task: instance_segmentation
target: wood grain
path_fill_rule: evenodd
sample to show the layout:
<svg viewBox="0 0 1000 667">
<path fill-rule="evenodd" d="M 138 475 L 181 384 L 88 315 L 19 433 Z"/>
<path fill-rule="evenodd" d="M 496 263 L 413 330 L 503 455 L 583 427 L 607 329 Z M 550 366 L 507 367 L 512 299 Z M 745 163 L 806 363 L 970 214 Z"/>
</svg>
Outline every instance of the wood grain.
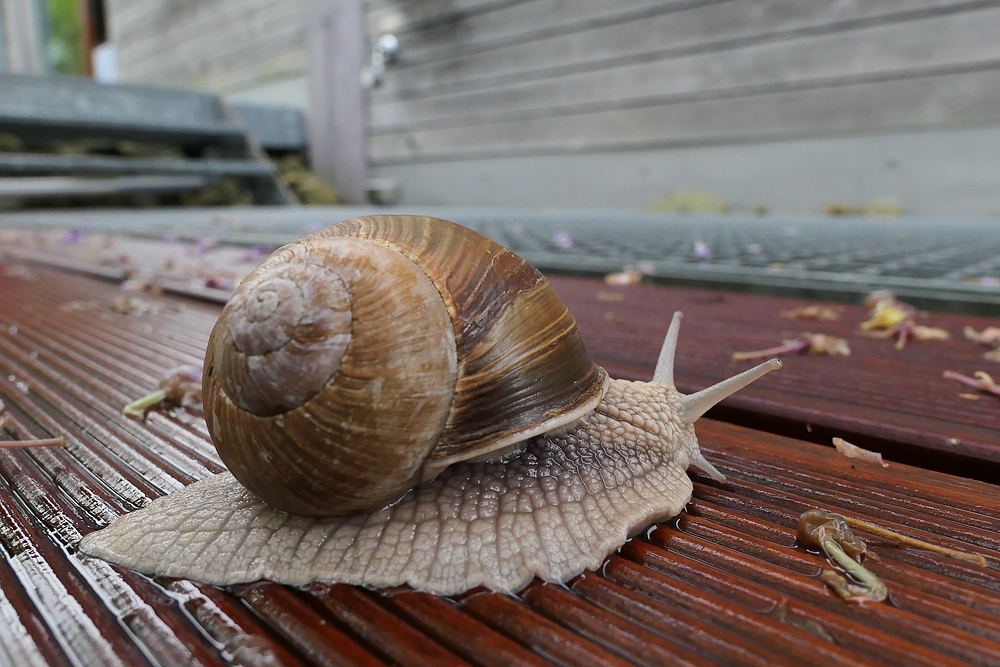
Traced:
<svg viewBox="0 0 1000 667">
<path fill-rule="evenodd" d="M 71 441 L 68 450 L 0 452 L 0 615 L 0 654 L 19 664 L 365 665 L 410 664 L 533 665 L 624 664 L 985 665 L 1000 661 L 1000 532 L 1000 495 L 992 485 L 907 465 L 890 458 L 890 467 L 846 458 L 828 447 L 705 418 L 696 425 L 702 450 L 729 479 L 724 485 L 694 471 L 694 498 L 680 516 L 634 538 L 598 572 L 588 572 L 561 587 L 535 582 L 515 597 L 476 590 L 450 600 L 402 589 L 375 592 L 341 585 L 294 589 L 263 582 L 223 590 L 181 580 L 149 579 L 75 554 L 78 537 L 153 497 L 218 470 L 201 418 L 179 411 L 155 412 L 144 422 L 129 421 L 119 414 L 123 402 L 150 388 L 169 367 L 198 361 L 220 307 L 174 297 L 143 295 L 155 309 L 139 316 L 115 315 L 109 307 L 119 290 L 109 282 L 34 268 L 21 278 L 0 271 L 0 392 L 9 422 L 2 439 L 61 434 Z M 603 282 L 557 278 L 553 282 L 576 314 L 590 348 L 620 374 L 642 375 L 652 367 L 670 308 L 680 305 L 687 313 L 679 341 L 678 378 L 694 384 L 729 373 L 728 348 L 797 330 L 801 323 L 778 319 L 777 312 L 795 301 L 653 286 L 621 288 L 622 301 L 597 301 Z M 875 535 L 861 534 L 880 560 L 867 562 L 888 585 L 893 605 L 847 606 L 817 580 L 827 561 L 794 545 L 798 514 L 808 507 L 826 507 L 909 535 L 985 556 L 987 567 L 895 545 Z M 937 364 L 976 360 L 981 351 L 968 341 L 914 345 L 897 354 L 885 341 L 858 341 L 858 362 L 898 374 L 887 380 L 901 397 L 925 401 L 916 410 L 948 420 L 992 419 L 991 404 L 974 402 L 958 413 L 948 391 L 926 393 L 917 379 Z M 814 400 L 809 390 L 878 392 L 879 374 L 829 358 L 791 358 L 779 376 L 790 384 L 769 390 L 800 412 Z M 101 307 L 91 311 L 61 310 L 72 299 L 96 299 Z M 854 329 L 859 312 L 849 309 L 830 331 Z M 936 315 L 948 328 L 959 321 Z M 966 317 L 976 327 L 989 321 Z"/>
</svg>

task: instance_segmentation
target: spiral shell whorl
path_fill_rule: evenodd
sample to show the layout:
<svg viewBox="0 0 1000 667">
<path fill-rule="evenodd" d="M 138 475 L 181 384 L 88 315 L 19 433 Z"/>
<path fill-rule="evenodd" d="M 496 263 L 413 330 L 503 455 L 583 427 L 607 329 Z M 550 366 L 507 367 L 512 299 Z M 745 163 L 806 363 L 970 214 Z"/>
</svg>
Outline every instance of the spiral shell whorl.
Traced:
<svg viewBox="0 0 1000 667">
<path fill-rule="evenodd" d="M 329 380 L 338 369 L 351 337 L 352 325 L 350 297 L 344 282 L 336 272 L 305 257 L 298 256 L 292 263 L 275 265 L 266 271 L 256 273 L 228 304 L 228 335 L 232 342 L 232 371 L 219 380 L 232 401 L 242 409 L 259 416 L 269 416 L 297 408 L 312 398 Z"/>
</svg>

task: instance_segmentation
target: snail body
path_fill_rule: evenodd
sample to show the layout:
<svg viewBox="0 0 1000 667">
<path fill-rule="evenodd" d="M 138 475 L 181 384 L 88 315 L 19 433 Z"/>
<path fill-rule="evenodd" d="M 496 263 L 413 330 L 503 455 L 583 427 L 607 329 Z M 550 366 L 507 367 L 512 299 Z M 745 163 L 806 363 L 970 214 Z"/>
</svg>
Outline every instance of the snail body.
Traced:
<svg viewBox="0 0 1000 667">
<path fill-rule="evenodd" d="M 571 315 L 542 276 L 509 250 L 451 222 L 421 217 L 372 215 L 325 228 L 277 251 L 238 288 L 212 333 L 203 373 L 206 424 L 229 471 L 155 501 L 82 540 L 82 551 L 150 574 L 184 577 L 221 585 L 263 579 L 292 584 L 329 581 L 381 586 L 403 585 L 448 595 L 479 586 L 514 592 L 536 577 L 560 582 L 598 565 L 630 536 L 652 522 L 677 515 L 690 498 L 689 464 L 724 479 L 699 452 L 693 424 L 710 406 L 777 366 L 775 359 L 689 397 L 676 392 L 671 375 L 681 314 L 674 315 L 652 383 L 613 380 L 587 356 Z"/>
</svg>

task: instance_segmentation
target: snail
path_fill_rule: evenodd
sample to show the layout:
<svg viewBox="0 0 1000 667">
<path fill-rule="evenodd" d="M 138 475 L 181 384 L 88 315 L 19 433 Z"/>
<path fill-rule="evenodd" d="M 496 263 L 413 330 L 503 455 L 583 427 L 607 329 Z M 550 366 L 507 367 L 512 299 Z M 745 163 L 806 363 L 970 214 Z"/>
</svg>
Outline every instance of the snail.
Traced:
<svg viewBox="0 0 1000 667">
<path fill-rule="evenodd" d="M 238 287 L 212 332 L 204 364 L 204 413 L 210 435 L 229 470 L 156 500 L 82 539 L 81 551 L 143 572 L 224 585 L 266 579 L 295 586 L 321 580 L 384 587 L 402 585 L 439 594 L 454 594 L 479 586 L 513 593 L 536 577 L 559 583 L 601 564 L 606 556 L 647 525 L 677 515 L 692 496 L 689 464 L 723 481 L 724 477 L 700 453 L 693 425 L 712 405 L 782 364 L 774 359 L 697 393 L 685 397 L 673 387 L 673 363 L 681 316 L 674 314 L 651 383 L 613 380 L 587 356 L 574 320 L 543 276 L 513 252 L 473 231 L 444 220 L 413 216 L 368 216 L 326 227 L 276 251 Z"/>
</svg>

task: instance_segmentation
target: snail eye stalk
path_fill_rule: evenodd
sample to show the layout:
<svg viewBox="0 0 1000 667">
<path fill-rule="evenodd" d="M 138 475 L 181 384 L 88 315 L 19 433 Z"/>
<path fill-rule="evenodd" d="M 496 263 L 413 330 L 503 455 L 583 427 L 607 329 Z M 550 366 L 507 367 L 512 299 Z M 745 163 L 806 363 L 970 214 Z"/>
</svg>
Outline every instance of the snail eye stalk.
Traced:
<svg viewBox="0 0 1000 667">
<path fill-rule="evenodd" d="M 778 359 L 771 359 L 757 366 L 693 394 L 684 397 L 682 405 L 684 422 L 693 423 L 711 408 L 732 394 L 745 387 L 769 372 L 782 368 L 782 362 Z"/>
</svg>

